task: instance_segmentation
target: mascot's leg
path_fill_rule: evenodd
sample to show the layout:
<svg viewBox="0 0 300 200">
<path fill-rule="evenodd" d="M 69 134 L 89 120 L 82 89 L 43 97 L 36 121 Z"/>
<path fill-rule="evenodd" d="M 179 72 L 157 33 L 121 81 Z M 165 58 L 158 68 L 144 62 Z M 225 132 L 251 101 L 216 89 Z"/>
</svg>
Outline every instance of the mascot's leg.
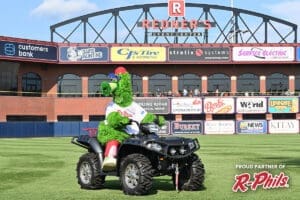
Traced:
<svg viewBox="0 0 300 200">
<path fill-rule="evenodd" d="M 116 158 L 119 144 L 121 144 L 116 140 L 112 140 L 108 142 L 107 142 L 104 156 L 105 156 L 103 163 L 102 169 L 105 171 L 109 171 L 115 169 L 116 165 Z"/>
</svg>

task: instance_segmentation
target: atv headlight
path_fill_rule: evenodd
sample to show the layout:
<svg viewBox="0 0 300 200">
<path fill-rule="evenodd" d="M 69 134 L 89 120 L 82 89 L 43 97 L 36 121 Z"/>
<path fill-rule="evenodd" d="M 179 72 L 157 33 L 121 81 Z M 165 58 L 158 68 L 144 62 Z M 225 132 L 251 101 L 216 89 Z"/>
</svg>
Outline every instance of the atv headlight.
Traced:
<svg viewBox="0 0 300 200">
<path fill-rule="evenodd" d="M 175 155 L 176 153 L 176 149 L 174 148 L 170 148 L 170 150 L 169 151 L 171 155 Z"/>
<path fill-rule="evenodd" d="M 156 143 L 148 143 L 147 146 L 148 149 L 151 149 L 157 151 L 161 151 L 162 150 L 162 146 L 160 144 Z"/>
<path fill-rule="evenodd" d="M 187 151 L 184 147 L 185 146 L 181 146 L 179 150 L 180 154 L 183 154 L 181 155 L 185 154 L 186 150 Z"/>
</svg>

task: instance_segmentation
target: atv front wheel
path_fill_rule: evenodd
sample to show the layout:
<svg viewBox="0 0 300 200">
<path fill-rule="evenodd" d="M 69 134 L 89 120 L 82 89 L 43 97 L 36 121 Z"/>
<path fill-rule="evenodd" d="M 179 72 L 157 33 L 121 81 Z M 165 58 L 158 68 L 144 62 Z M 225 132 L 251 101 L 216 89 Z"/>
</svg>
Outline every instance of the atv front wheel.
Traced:
<svg viewBox="0 0 300 200">
<path fill-rule="evenodd" d="M 122 187 L 124 193 L 130 195 L 143 195 L 149 193 L 149 192 L 152 188 L 153 180 L 153 171 L 151 163 L 148 158 L 141 154 L 131 154 L 124 158 L 121 163 L 120 170 L 120 179 Z"/>
<path fill-rule="evenodd" d="M 104 175 L 100 175 L 101 170 L 101 166 L 99 166 L 99 160 L 97 154 L 93 153 L 86 153 L 80 157 L 79 161 L 77 165 L 77 174 L 78 184 L 84 189 L 98 189 L 102 187 L 105 181 L 105 177 Z"/>
<path fill-rule="evenodd" d="M 199 190 L 203 186 L 205 170 L 204 169 L 204 165 L 196 154 L 193 154 L 188 161 L 188 163 L 180 169 L 179 176 L 178 185 L 178 189 L 180 190 L 193 191 Z M 176 185 L 176 177 L 175 172 L 172 176 L 173 184 L 175 187 Z"/>
</svg>

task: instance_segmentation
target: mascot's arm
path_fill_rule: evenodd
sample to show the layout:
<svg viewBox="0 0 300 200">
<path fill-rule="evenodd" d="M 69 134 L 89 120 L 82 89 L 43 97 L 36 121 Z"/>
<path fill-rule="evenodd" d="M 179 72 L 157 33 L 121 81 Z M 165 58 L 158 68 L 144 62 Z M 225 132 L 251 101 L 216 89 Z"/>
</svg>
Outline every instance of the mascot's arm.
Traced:
<svg viewBox="0 0 300 200">
<path fill-rule="evenodd" d="M 104 123 L 106 122 L 100 122 L 98 129 L 98 133 L 97 137 L 99 142 L 104 145 L 105 144 L 109 141 L 114 140 L 116 140 L 120 142 L 121 143 L 126 139 L 130 137 L 127 133 L 122 130 L 123 129 L 124 129 L 129 122 L 129 118 L 127 117 L 122 116 L 119 112 L 112 112 L 107 116 L 106 120 L 107 124 Z"/>
<path fill-rule="evenodd" d="M 111 112 L 107 117 L 106 119 L 108 124 L 108 126 L 109 126 L 115 129 L 121 130 L 125 128 L 129 123 L 130 119 L 127 117 L 122 116 L 119 112 Z"/>
<path fill-rule="evenodd" d="M 141 123 L 151 123 L 153 122 L 157 123 L 160 127 L 164 125 L 165 125 L 165 120 L 163 116 L 156 116 L 155 114 L 151 113 L 147 113 L 147 114 L 144 118 Z"/>
</svg>

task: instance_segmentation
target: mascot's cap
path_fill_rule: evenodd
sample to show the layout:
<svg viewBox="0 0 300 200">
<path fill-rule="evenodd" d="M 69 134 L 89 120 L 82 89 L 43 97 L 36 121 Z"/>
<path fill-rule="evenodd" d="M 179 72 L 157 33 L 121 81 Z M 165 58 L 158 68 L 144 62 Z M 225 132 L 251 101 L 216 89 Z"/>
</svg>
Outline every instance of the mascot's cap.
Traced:
<svg viewBox="0 0 300 200">
<path fill-rule="evenodd" d="M 126 68 L 125 68 L 122 66 L 118 66 L 115 70 L 115 74 L 117 75 L 126 73 L 127 72 Z"/>
<path fill-rule="evenodd" d="M 113 73 L 109 73 L 108 76 L 110 79 L 117 79 L 118 77 Z"/>
</svg>

